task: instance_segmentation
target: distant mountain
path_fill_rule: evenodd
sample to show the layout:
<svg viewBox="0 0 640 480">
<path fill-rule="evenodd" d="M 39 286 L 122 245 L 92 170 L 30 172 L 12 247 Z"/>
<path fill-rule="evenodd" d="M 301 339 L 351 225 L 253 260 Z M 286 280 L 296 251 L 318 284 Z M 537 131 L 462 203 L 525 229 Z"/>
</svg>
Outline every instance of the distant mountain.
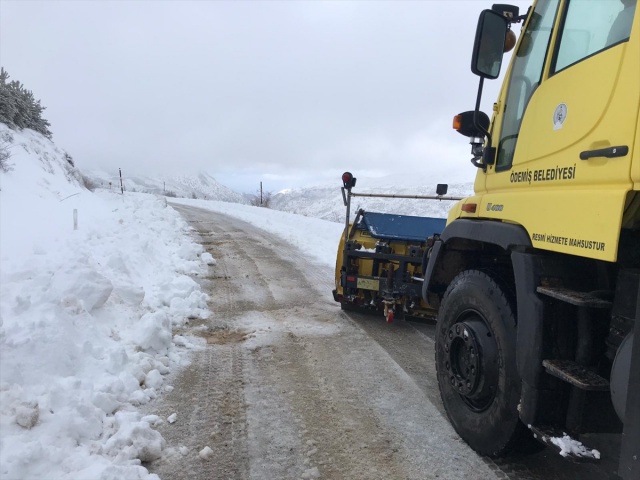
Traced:
<svg viewBox="0 0 640 480">
<path fill-rule="evenodd" d="M 345 209 L 340 188 L 341 184 L 338 180 L 333 186 L 320 186 L 282 191 L 271 197 L 270 208 L 336 222 L 343 222 L 345 218 Z M 370 211 L 410 215 L 446 218 L 448 212 L 454 202 L 444 200 L 398 199 L 358 197 L 352 197 L 352 216 L 360 208 Z M 370 179 L 365 178 L 359 179 L 353 189 L 353 193 L 379 193 L 386 194 L 432 196 L 436 195 L 436 184 L 431 178 L 413 178 L 409 181 L 405 178 L 396 176 Z M 463 197 L 473 193 L 473 183 L 466 183 L 449 185 L 447 196 Z"/>
<path fill-rule="evenodd" d="M 162 176 L 153 177 L 123 174 L 122 179 L 125 191 L 131 191 L 187 198 L 195 198 L 209 200 L 216 200 L 235 203 L 248 204 L 250 200 L 244 195 L 236 192 L 221 184 L 213 177 L 205 173 L 199 173 L 194 175 Z M 98 187 L 120 189 L 120 180 L 118 172 L 111 173 L 95 170 L 85 173 Z"/>
<path fill-rule="evenodd" d="M 250 204 L 255 200 L 255 196 L 236 192 L 218 182 L 211 176 L 205 173 L 167 177 L 160 176 L 153 178 L 145 176 L 123 175 L 124 190 L 188 198 L 194 198 L 245 204 Z M 338 222 L 344 222 L 345 210 L 340 189 L 341 184 L 339 180 L 331 185 L 323 185 L 282 191 L 271 196 L 269 207 L 278 210 Z M 371 211 L 444 218 L 454 202 L 444 200 L 398 199 L 354 197 L 352 201 L 352 217 L 360 207 Z M 374 193 L 431 196 L 435 195 L 436 181 L 429 177 L 418 177 L 391 176 L 379 178 L 359 178 L 353 193 Z M 107 188 L 120 189 L 120 181 L 117 173 L 112 174 L 94 171 L 84 174 L 100 187 Z M 473 191 L 473 182 L 450 184 L 447 196 L 461 197 L 470 195 Z"/>
</svg>

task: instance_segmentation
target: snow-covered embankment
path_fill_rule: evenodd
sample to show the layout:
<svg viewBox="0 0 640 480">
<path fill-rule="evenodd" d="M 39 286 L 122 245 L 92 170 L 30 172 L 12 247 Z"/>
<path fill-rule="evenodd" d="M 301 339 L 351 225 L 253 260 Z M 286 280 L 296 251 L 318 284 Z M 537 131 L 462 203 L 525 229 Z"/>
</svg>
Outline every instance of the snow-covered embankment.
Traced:
<svg viewBox="0 0 640 480">
<path fill-rule="evenodd" d="M 140 463 L 160 456 L 164 440 L 152 427 L 163 419 L 142 416 L 136 409 L 157 396 L 165 387 L 163 377 L 173 368 L 186 362 L 188 349 L 195 347 L 194 340 L 171 335 L 173 327 L 184 324 L 190 318 L 207 316 L 207 297 L 189 275 L 203 272 L 211 256 L 189 238 L 187 223 L 161 199 L 141 194 L 90 193 L 80 185 L 55 144 L 32 131 L 12 132 L 0 126 L 12 138 L 12 171 L 0 174 L 0 478 L 112 479 L 153 478 Z M 78 214 L 78 230 L 73 230 L 73 210 Z"/>
</svg>

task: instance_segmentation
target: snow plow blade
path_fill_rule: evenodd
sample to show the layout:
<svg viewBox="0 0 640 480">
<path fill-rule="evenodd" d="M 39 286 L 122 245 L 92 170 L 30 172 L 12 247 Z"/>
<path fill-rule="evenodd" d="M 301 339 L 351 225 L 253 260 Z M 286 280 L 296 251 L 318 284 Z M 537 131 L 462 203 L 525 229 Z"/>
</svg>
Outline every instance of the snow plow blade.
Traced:
<svg viewBox="0 0 640 480">
<path fill-rule="evenodd" d="M 434 239 L 444 229 L 446 221 L 443 219 L 379 213 L 360 210 L 353 224 L 349 224 L 346 243 L 342 238 L 338 250 L 336 268 L 336 288 L 333 292 L 334 300 L 340 303 L 343 309 L 353 309 L 384 315 L 388 322 L 406 316 L 417 318 L 434 319 L 437 312 L 431 308 L 422 300 L 421 295 L 425 262 Z"/>
</svg>

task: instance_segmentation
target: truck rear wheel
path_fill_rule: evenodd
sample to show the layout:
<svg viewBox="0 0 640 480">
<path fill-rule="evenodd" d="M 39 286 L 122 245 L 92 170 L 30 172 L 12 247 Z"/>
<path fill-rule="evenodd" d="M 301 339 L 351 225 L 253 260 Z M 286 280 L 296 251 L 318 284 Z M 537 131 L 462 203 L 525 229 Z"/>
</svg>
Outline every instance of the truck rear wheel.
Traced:
<svg viewBox="0 0 640 480">
<path fill-rule="evenodd" d="M 526 429 L 519 419 L 518 413 L 521 385 L 516 365 L 516 319 L 506 293 L 493 278 L 481 271 L 469 270 L 458 275 L 447 288 L 439 311 L 436 338 L 436 365 L 439 388 L 446 412 L 455 430 L 474 450 L 483 455 L 498 456 L 507 452 L 528 435 Z"/>
</svg>

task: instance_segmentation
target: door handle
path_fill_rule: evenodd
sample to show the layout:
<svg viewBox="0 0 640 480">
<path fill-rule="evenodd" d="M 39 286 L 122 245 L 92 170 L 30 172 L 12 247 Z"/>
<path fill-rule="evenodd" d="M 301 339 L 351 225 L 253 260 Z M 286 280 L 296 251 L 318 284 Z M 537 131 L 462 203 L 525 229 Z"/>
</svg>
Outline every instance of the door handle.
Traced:
<svg viewBox="0 0 640 480">
<path fill-rule="evenodd" d="M 628 146 L 625 145 L 621 146 L 616 146 L 599 149 L 590 150 L 584 151 L 580 153 L 580 160 L 587 160 L 591 158 L 602 157 L 611 158 L 622 157 L 627 155 L 629 150 Z"/>
</svg>

